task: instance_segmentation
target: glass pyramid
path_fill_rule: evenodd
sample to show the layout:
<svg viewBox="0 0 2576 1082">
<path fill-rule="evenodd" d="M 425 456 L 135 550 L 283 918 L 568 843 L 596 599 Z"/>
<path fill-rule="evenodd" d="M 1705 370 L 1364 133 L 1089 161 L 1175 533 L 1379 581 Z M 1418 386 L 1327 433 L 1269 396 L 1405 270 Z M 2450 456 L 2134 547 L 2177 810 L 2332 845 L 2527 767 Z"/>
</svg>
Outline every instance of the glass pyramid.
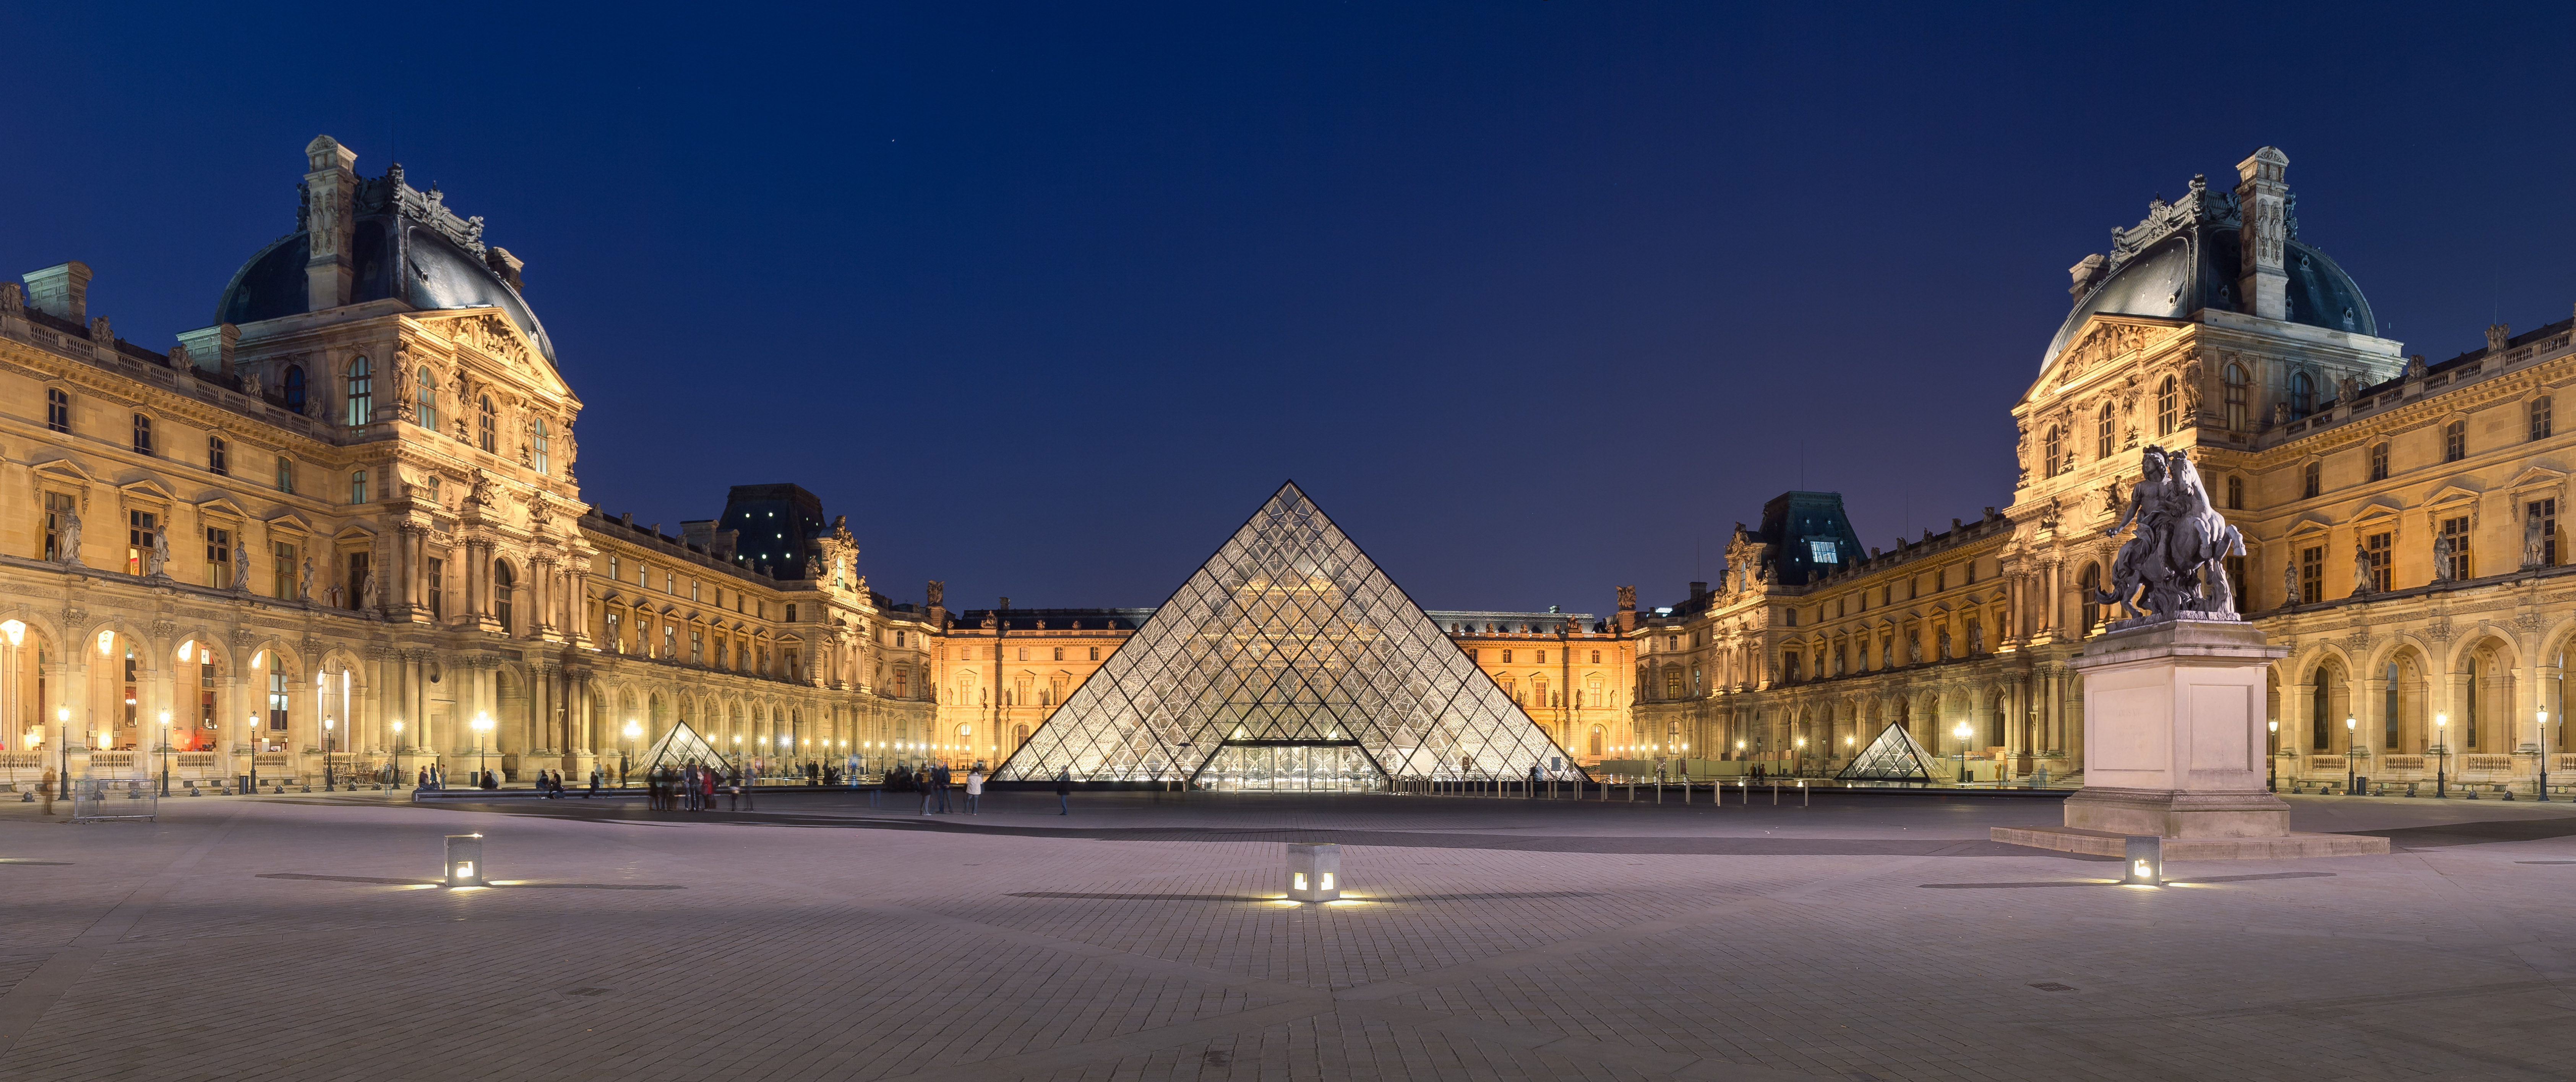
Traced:
<svg viewBox="0 0 2576 1082">
<path fill-rule="evenodd" d="M 1911 781 L 1930 782 L 1929 753 L 1901 724 L 1891 724 L 1836 777 L 1840 780 Z"/>
<path fill-rule="evenodd" d="M 653 769 L 661 766 L 682 767 L 693 761 L 702 765 L 724 766 L 728 759 L 714 746 L 684 722 L 677 722 L 672 730 L 655 741 L 644 753 L 633 768 L 632 777 L 640 779 L 648 776 Z"/>
<path fill-rule="evenodd" d="M 1196 779 L 1217 788 L 1383 789 L 1391 778 L 1524 778 L 1567 755 L 1292 483 L 1285 484 L 995 772 L 998 781 L 1039 781 L 1066 773 L 1079 782 L 1151 782 Z"/>
</svg>

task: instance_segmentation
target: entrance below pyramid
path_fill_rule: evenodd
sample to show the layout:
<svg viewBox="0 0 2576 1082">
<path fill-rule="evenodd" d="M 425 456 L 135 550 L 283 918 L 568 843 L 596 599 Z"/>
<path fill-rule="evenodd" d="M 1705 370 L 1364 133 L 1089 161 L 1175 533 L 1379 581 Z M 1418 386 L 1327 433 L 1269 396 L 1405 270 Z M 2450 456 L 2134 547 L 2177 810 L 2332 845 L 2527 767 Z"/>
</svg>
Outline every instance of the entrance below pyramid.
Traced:
<svg viewBox="0 0 2576 1082">
<path fill-rule="evenodd" d="M 1389 787 L 1385 776 L 1354 741 L 1297 742 L 1277 741 L 1227 741 L 1196 776 L 1198 784 L 1210 790 L 1240 792 L 1385 792 Z"/>
</svg>

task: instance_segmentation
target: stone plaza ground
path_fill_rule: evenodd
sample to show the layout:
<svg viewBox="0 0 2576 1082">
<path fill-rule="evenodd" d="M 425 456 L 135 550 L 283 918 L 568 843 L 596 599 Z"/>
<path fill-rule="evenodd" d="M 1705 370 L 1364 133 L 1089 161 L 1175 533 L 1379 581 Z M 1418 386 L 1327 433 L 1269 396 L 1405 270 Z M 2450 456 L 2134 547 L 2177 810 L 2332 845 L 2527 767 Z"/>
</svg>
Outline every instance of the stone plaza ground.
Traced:
<svg viewBox="0 0 2576 1082">
<path fill-rule="evenodd" d="M 652 813 L 633 801 L 416 805 L 376 794 L 167 799 L 158 822 L 66 824 L 29 804 L 1 804 L 0 1079 L 785 1079 L 1790 1078 L 2515 1079 L 2576 1077 L 2576 808 L 2565 804 L 2291 797 L 2297 830 L 2387 833 L 2392 856 L 2172 865 L 2167 890 L 2106 886 L 2113 863 L 1989 842 L 1991 826 L 2056 822 L 2056 800 L 1824 794 L 1809 808 L 1755 789 L 1752 806 L 1434 798 L 1077 794 L 1063 817 L 1052 793 L 995 794 L 980 816 L 919 817 L 900 796 L 766 795 L 758 812 Z M 1285 840 L 1340 840 L 1352 902 L 1303 907 L 1276 901 Z M 443 834 L 482 831 L 493 890 L 436 889 Z"/>
</svg>

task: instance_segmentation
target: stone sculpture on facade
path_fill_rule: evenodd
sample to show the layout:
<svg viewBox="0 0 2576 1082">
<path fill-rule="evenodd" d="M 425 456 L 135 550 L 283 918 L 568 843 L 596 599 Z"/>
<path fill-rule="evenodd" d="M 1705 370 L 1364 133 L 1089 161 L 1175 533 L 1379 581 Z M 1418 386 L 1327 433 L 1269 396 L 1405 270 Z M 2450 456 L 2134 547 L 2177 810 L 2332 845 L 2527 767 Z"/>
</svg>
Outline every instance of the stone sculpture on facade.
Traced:
<svg viewBox="0 0 2576 1082">
<path fill-rule="evenodd" d="M 2375 592 L 2375 577 L 2370 559 L 2364 548 L 2356 541 L 2354 553 L 2352 594 L 2357 597 Z"/>
<path fill-rule="evenodd" d="M 2437 538 L 2434 544 L 2434 565 L 2432 582 L 2438 584 L 2453 581 L 2452 573 L 2455 549 L 2452 537 L 2447 534 Z"/>
<path fill-rule="evenodd" d="M 2540 512 L 2534 508 L 2527 515 L 2524 527 L 2522 568 L 2529 569 L 2544 566 L 2545 549 L 2544 526 Z"/>
<path fill-rule="evenodd" d="M 166 569 L 171 556 L 166 532 L 155 534 L 149 562 L 148 575 L 156 577 L 167 577 Z"/>
<path fill-rule="evenodd" d="M 2282 603 L 2284 607 L 2300 603 L 2300 596 L 2297 566 L 2285 560 L 2283 571 L 2284 594 Z"/>
<path fill-rule="evenodd" d="M 297 600 L 310 600 L 312 596 L 312 585 L 314 574 L 314 566 L 311 558 L 307 557 L 303 562 L 298 583 Z"/>
<path fill-rule="evenodd" d="M 65 510 L 58 528 L 58 541 L 62 562 L 70 566 L 81 566 L 79 555 L 82 525 L 78 512 Z"/>
<path fill-rule="evenodd" d="M 378 611 L 382 605 L 377 575 L 370 571 L 362 575 L 362 607 L 369 611 Z"/>
<path fill-rule="evenodd" d="M 250 575 L 250 559 L 247 545 L 237 545 L 233 551 L 233 574 L 232 589 L 239 593 L 249 591 Z"/>
<path fill-rule="evenodd" d="M 2151 445 L 2142 452 L 2143 479 L 2135 486 L 2125 514 L 2105 534 L 2114 537 L 2134 522 L 2136 531 L 2115 556 L 2111 592 L 2095 592 L 2098 604 L 2117 604 L 2133 620 L 2141 619 L 2137 595 L 2144 590 L 2144 605 L 2155 623 L 2189 616 L 2195 619 L 2235 620 L 2232 584 L 2227 580 L 2223 558 L 2246 553 L 2240 533 L 2214 509 L 2193 463 L 2183 454 Z"/>
</svg>

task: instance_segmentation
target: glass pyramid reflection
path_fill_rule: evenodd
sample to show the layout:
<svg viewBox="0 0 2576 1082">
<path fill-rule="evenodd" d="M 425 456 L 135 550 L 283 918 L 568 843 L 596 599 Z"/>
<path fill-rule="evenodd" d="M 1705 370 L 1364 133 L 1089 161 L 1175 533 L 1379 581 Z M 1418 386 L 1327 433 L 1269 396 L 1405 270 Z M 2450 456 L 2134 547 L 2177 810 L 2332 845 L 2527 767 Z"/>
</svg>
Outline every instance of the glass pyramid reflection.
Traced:
<svg viewBox="0 0 2576 1082">
<path fill-rule="evenodd" d="M 1284 485 L 997 770 L 995 780 L 1149 782 L 1200 779 L 1208 772 L 1250 769 L 1266 782 L 1246 788 L 1383 789 L 1389 778 L 1526 777 L 1566 754 L 1291 482 Z"/>
<path fill-rule="evenodd" d="M 1838 780 L 1930 781 L 1929 752 L 1900 724 L 1891 724 L 1837 776 Z"/>
</svg>

